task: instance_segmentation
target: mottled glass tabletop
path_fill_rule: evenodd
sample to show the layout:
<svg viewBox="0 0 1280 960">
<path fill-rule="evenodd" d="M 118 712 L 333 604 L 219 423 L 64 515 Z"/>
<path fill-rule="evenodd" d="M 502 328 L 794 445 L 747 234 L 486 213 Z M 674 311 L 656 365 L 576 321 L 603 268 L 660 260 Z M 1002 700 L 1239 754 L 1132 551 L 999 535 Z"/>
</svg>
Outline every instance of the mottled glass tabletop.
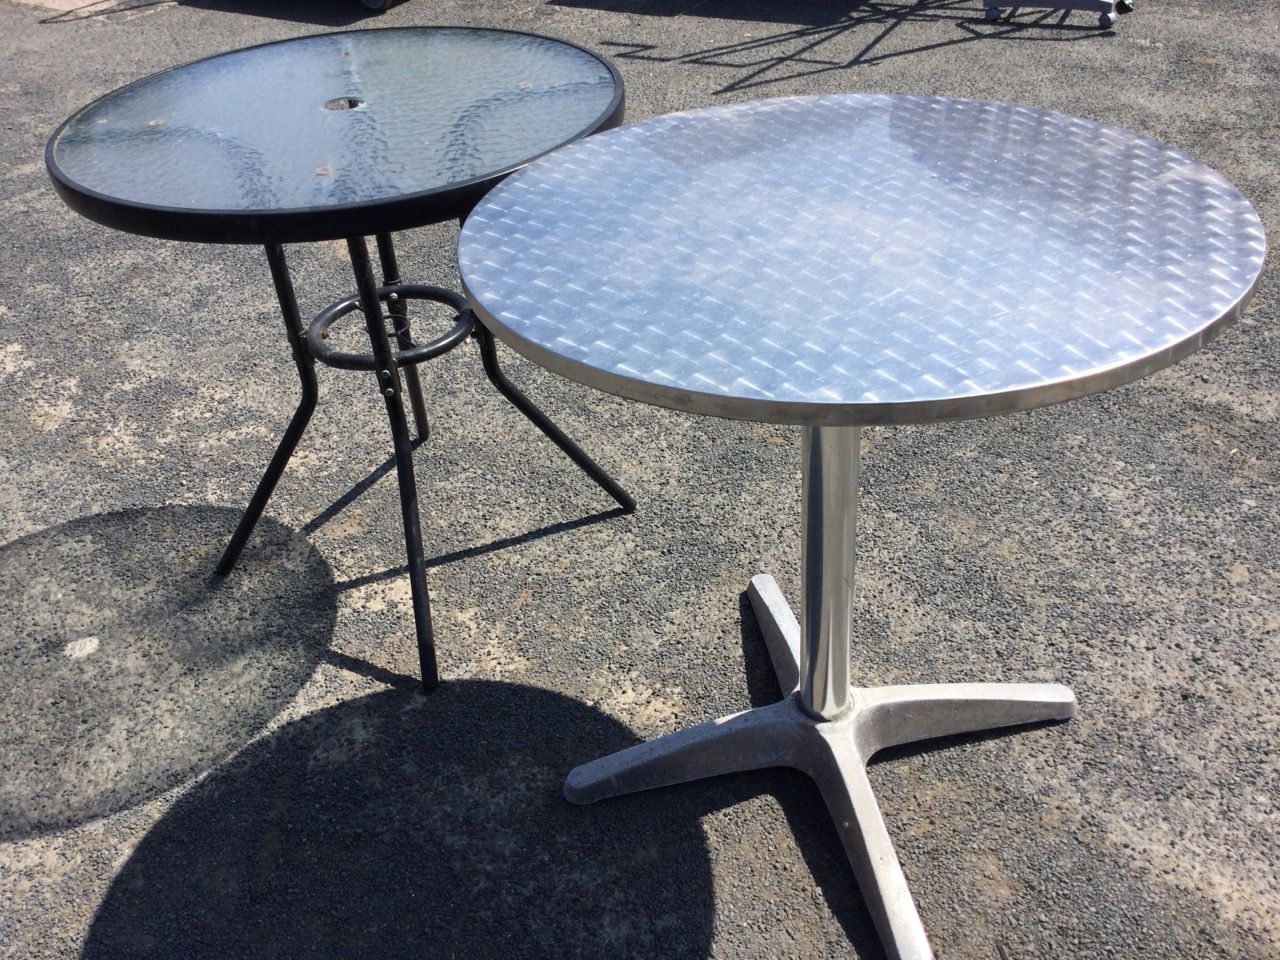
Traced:
<svg viewBox="0 0 1280 960">
<path fill-rule="evenodd" d="M 1248 201 L 1215 171 L 1169 146 L 1113 126 L 1032 107 L 923 96 L 834 95 L 747 102 L 655 118 L 598 135 L 543 159 L 500 185 L 470 215 L 459 244 L 461 275 L 482 321 L 517 350 L 566 377 L 633 399 L 709 415 L 814 425 L 901 423 L 983 416 L 1062 401 L 1134 380 L 1191 353 L 1241 310 L 1261 276 L 1265 247 L 1262 223 Z"/>
<path fill-rule="evenodd" d="M 183 240 L 245 243 L 310 241 L 386 232 L 462 216 L 496 181 L 535 157 L 621 120 L 624 87 L 612 64 L 579 47 L 549 38 L 510 31 L 448 27 L 418 27 L 325 34 L 240 50 L 165 71 L 119 89 L 77 112 L 52 136 L 45 158 L 63 200 L 83 215 L 126 231 Z"/>
</svg>

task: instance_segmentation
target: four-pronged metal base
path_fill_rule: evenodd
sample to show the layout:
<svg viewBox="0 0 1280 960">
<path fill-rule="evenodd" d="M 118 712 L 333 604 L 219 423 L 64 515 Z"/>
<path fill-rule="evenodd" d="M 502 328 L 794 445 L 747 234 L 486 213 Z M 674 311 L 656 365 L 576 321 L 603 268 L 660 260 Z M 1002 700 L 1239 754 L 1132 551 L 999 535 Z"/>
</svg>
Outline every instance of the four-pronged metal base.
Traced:
<svg viewBox="0 0 1280 960">
<path fill-rule="evenodd" d="M 748 591 L 785 697 L 781 702 L 716 720 L 649 741 L 573 769 L 563 790 L 567 799 L 578 804 L 727 773 L 782 766 L 804 770 L 817 784 L 832 816 L 877 929 L 891 958 L 927 958 L 933 955 L 866 773 L 867 761 L 881 748 L 937 737 L 1075 716 L 1077 702 L 1070 688 L 1056 684 L 926 684 L 853 689 L 851 709 L 831 721 L 812 716 L 803 707 L 799 693 L 800 627 L 772 577 L 762 574 L 753 578 Z"/>
</svg>

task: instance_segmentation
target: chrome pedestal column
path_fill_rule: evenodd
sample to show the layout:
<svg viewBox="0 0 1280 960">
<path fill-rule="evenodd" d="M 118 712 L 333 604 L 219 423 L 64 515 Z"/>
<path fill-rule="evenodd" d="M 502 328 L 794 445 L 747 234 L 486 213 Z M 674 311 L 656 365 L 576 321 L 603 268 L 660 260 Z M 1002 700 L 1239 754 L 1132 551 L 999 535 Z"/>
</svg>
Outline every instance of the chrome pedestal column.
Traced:
<svg viewBox="0 0 1280 960">
<path fill-rule="evenodd" d="M 781 702 L 701 724 L 577 767 L 566 780 L 565 797 L 578 804 L 716 775 L 777 766 L 794 767 L 812 776 L 823 796 L 890 958 L 930 958 L 932 952 L 865 770 L 870 757 L 882 748 L 926 739 L 1040 721 L 1068 719 L 1076 713 L 1073 691 L 1059 684 L 932 684 L 861 688 L 851 686 L 849 675 L 855 539 L 859 484 L 860 427 L 809 427 L 804 434 L 802 613 L 798 624 L 771 575 L 753 576 L 748 591 L 785 698 Z"/>
</svg>

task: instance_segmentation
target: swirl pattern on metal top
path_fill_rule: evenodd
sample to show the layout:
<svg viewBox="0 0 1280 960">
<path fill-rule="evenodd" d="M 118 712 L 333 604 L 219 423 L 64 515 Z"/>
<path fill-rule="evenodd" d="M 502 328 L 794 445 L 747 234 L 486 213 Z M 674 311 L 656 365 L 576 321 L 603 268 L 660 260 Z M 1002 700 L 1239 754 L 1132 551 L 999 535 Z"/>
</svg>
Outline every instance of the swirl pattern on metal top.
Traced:
<svg viewBox="0 0 1280 960">
<path fill-rule="evenodd" d="M 461 236 L 459 258 L 464 284 L 483 320 L 515 349 L 571 379 L 637 400 L 694 412 L 753 420 L 815 424 L 902 423 L 982 416 L 1067 400 L 1136 379 L 1193 352 L 1239 312 L 1259 280 L 1265 252 L 1263 227 L 1248 200 L 1213 170 L 1166 145 L 1111 126 L 1044 110 L 996 103 L 915 96 L 839 95 L 749 102 L 661 117 L 596 135 L 544 158 L 498 186 L 472 213 Z"/>
</svg>

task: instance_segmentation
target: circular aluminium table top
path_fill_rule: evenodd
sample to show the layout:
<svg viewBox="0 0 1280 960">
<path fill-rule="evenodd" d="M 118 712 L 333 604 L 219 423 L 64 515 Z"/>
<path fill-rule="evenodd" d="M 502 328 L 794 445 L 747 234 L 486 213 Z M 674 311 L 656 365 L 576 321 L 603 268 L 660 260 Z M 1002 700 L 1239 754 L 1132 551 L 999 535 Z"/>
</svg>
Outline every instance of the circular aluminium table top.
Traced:
<svg viewBox="0 0 1280 960">
<path fill-rule="evenodd" d="M 572 44 L 525 33 L 473 28 L 419 27 L 324 34 L 242 49 L 168 70 L 116 90 L 77 112 L 56 131 L 46 148 L 46 162 L 59 194 L 77 213 L 125 231 L 179 240 L 240 243 L 316 241 L 399 230 L 463 216 L 496 181 L 539 155 L 622 120 L 623 81 L 609 62 Z"/>
<path fill-rule="evenodd" d="M 659 117 L 598 135 L 543 158 L 498 186 L 467 217 L 458 260 L 467 292 L 482 321 L 518 352 L 568 378 L 631 399 L 701 414 L 768 422 L 825 425 L 912 423 L 985 416 L 1059 402 L 1121 385 L 1168 365 L 1200 347 L 1239 313 L 1259 282 L 1265 253 L 1264 229 L 1249 202 L 1215 171 L 1163 144 L 1105 124 L 1031 107 L 921 96 L 837 95 L 747 102 Z"/>
</svg>

